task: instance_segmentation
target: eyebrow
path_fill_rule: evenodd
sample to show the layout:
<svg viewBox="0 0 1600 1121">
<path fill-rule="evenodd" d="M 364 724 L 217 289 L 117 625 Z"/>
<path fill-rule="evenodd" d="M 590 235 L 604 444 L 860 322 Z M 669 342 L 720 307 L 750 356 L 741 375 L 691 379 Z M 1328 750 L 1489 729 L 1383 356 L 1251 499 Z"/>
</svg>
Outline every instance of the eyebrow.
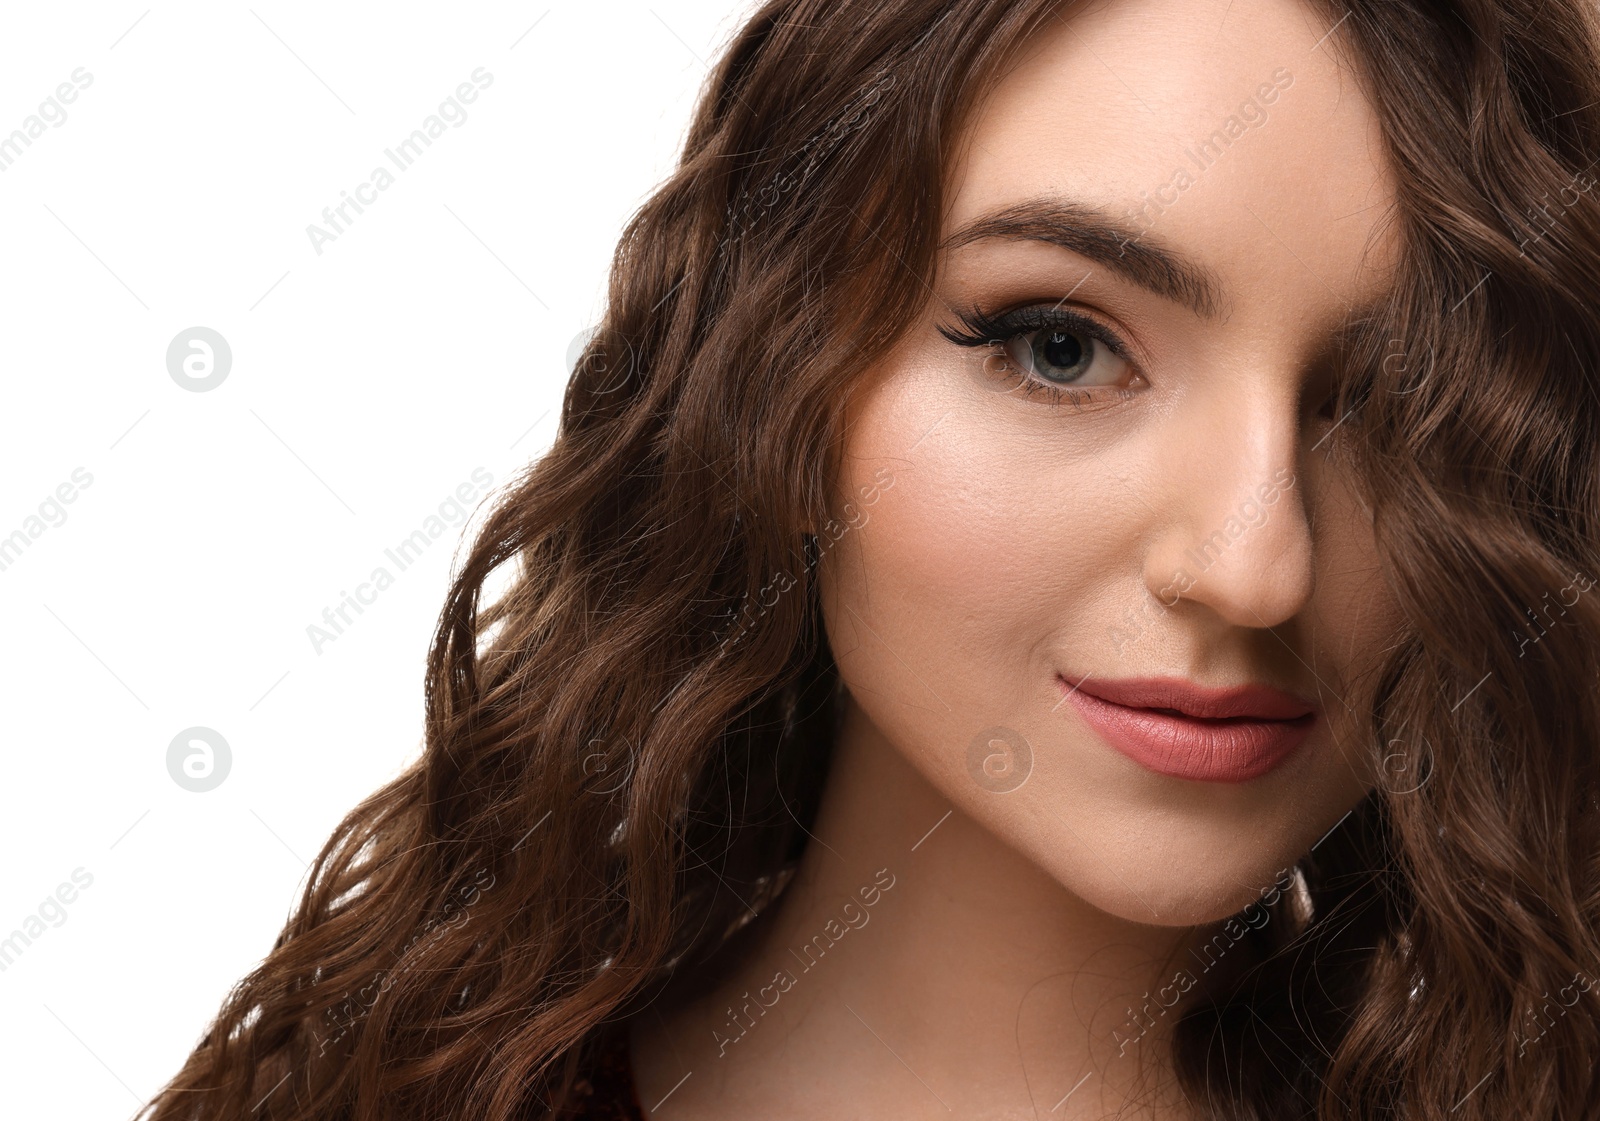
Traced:
<svg viewBox="0 0 1600 1121">
<path fill-rule="evenodd" d="M 1096 208 L 1057 196 L 1039 196 L 984 214 L 943 240 L 940 249 L 953 250 L 981 240 L 1038 241 L 1056 245 L 1101 263 L 1129 281 L 1163 298 L 1179 303 L 1204 318 L 1215 319 L 1222 315 L 1221 284 L 1213 272 L 1145 235 L 1145 229 L 1113 217 Z"/>
</svg>

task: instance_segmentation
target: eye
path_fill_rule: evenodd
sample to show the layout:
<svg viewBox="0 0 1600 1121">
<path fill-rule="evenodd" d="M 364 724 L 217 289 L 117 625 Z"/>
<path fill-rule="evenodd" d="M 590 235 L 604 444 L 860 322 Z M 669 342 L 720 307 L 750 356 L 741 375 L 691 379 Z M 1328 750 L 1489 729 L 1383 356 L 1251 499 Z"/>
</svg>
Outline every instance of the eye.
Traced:
<svg viewBox="0 0 1600 1121">
<path fill-rule="evenodd" d="M 957 313 L 965 330 L 940 327 L 940 332 L 955 345 L 991 350 L 984 368 L 1028 394 L 1043 394 L 1055 404 L 1067 398 L 1080 405 L 1109 389 L 1133 389 L 1147 384 L 1121 339 L 1109 328 L 1080 310 L 1062 307 L 1059 303 L 1024 307 L 997 315 L 977 309 Z"/>
<path fill-rule="evenodd" d="M 1084 331 L 1061 328 L 1046 329 L 1013 336 L 1003 343 L 1004 352 L 1020 370 L 1037 376 L 1050 383 L 1059 385 L 1108 386 L 1125 384 L 1131 365 L 1125 358 L 1113 352 L 1105 342 Z"/>
</svg>

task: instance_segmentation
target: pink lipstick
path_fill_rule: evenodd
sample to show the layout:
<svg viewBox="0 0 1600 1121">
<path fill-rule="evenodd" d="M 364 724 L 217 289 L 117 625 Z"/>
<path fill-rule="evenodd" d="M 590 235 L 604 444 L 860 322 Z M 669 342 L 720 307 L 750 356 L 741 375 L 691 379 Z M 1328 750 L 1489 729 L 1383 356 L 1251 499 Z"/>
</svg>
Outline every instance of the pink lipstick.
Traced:
<svg viewBox="0 0 1600 1121">
<path fill-rule="evenodd" d="M 1090 675 L 1075 688 L 1069 680 L 1060 679 L 1061 688 L 1080 715 L 1110 745 L 1155 773 L 1198 781 L 1241 783 L 1264 775 L 1285 761 L 1308 735 L 1318 716 L 1315 706 L 1278 689 L 1256 683 L 1224 688 L 1201 686 L 1180 678 L 1101 680 Z"/>
</svg>

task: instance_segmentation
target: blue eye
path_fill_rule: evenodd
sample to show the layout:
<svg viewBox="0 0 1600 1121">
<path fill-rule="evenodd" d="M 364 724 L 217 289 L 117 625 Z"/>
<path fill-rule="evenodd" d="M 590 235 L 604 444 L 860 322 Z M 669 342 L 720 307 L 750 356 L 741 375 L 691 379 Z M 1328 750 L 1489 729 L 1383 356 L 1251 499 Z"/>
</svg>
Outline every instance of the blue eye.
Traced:
<svg viewBox="0 0 1600 1121">
<path fill-rule="evenodd" d="M 1004 353 L 1023 373 L 1032 374 L 1051 385 L 1098 386 L 1127 386 L 1132 364 L 1101 339 L 1084 331 L 1059 328 L 1045 328 L 1009 337 L 1003 344 Z"/>
<path fill-rule="evenodd" d="M 1073 332 L 1052 329 L 1040 333 L 1034 338 L 1029 349 L 1034 369 L 1053 380 L 1072 381 L 1082 376 L 1092 363 L 1094 340 L 1082 338 Z"/>
<path fill-rule="evenodd" d="M 1131 388 L 1142 379 L 1118 336 L 1084 314 L 1055 305 L 1035 305 L 996 316 L 978 310 L 959 314 L 966 331 L 939 328 L 947 340 L 964 347 L 988 347 L 999 361 L 991 364 L 997 373 L 1030 394 L 1040 392 L 1056 400 L 1075 393 L 1075 401 L 1088 389 Z"/>
</svg>

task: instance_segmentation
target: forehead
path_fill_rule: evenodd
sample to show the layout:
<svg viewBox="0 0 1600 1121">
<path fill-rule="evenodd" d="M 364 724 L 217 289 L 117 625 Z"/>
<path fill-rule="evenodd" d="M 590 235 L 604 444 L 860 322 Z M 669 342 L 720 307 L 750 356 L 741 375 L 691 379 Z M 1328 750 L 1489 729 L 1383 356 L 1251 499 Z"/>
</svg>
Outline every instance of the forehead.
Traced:
<svg viewBox="0 0 1600 1121">
<path fill-rule="evenodd" d="M 1383 220 L 1394 197 L 1394 181 L 1378 120 L 1336 19 L 1299 0 L 1109 0 L 1090 7 L 1070 4 L 1025 47 L 1025 54 L 979 107 L 958 146 L 944 228 L 946 237 L 984 216 L 1034 197 L 1063 197 L 1126 223 L 1147 244 L 1170 248 L 1216 275 L 1230 316 L 1241 307 L 1331 319 L 1381 292 L 1398 257 L 1398 234 Z"/>
</svg>

